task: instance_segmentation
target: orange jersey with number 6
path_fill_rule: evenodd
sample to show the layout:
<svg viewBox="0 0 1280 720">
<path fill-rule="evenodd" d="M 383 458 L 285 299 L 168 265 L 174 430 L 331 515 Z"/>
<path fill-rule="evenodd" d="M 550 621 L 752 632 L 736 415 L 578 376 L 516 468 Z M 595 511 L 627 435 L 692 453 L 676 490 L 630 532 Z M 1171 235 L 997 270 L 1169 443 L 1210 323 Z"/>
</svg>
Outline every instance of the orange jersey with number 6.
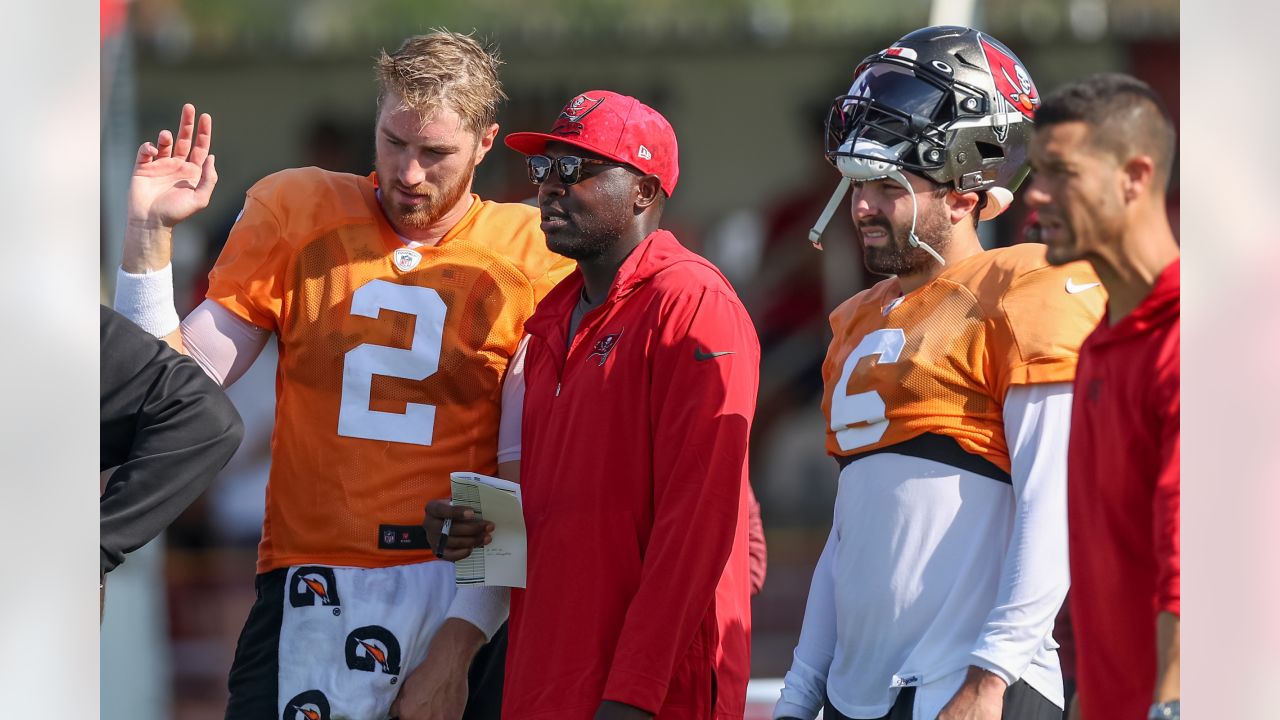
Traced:
<svg viewBox="0 0 1280 720">
<path fill-rule="evenodd" d="M 833 456 L 851 456 L 896 445 L 928 433 L 951 437 L 965 451 L 980 456 L 1008 473 L 1011 465 L 1003 430 L 1002 405 L 1010 387 L 1020 384 L 1070 382 L 1074 377 L 1079 346 L 1101 319 L 1107 297 L 1088 263 L 1079 262 L 1057 268 L 1046 264 L 1043 245 L 1027 244 L 983 252 L 954 263 L 929 283 L 902 297 L 897 277 L 884 280 L 840 305 L 829 317 L 834 334 L 823 366 L 824 388 L 823 409 L 827 424 L 826 450 Z"/>
<path fill-rule="evenodd" d="M 426 500 L 450 495 L 450 471 L 495 473 L 501 380 L 538 299 L 574 268 L 571 262 L 547 251 L 535 207 L 482 201 L 476 196 L 466 216 L 435 246 L 407 248 L 383 216 L 376 195 L 376 179 L 307 168 L 276 173 L 255 185 L 210 276 L 208 296 L 248 322 L 275 332 L 279 345 L 272 458 L 258 572 L 299 564 L 381 567 L 424 561 L 434 557 L 411 529 L 420 525 Z"/>
</svg>

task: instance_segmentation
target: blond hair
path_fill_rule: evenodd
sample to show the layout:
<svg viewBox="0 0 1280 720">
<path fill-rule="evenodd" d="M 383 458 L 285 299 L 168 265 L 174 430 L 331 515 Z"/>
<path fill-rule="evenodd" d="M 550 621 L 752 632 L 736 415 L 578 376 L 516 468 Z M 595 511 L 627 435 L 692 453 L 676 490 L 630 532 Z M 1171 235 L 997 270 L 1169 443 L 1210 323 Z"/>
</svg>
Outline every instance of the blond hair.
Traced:
<svg viewBox="0 0 1280 720">
<path fill-rule="evenodd" d="M 506 98 L 496 72 L 501 63 L 496 48 L 487 48 L 472 37 L 442 29 L 437 29 L 428 34 L 409 37 L 392 55 L 382 50 L 376 64 L 376 72 L 379 85 L 378 104 L 379 112 L 387 96 L 394 95 L 400 98 L 400 108 L 417 112 L 425 123 L 446 107 L 459 114 L 464 124 L 473 132 L 481 133 L 495 122 L 499 103 Z"/>
</svg>

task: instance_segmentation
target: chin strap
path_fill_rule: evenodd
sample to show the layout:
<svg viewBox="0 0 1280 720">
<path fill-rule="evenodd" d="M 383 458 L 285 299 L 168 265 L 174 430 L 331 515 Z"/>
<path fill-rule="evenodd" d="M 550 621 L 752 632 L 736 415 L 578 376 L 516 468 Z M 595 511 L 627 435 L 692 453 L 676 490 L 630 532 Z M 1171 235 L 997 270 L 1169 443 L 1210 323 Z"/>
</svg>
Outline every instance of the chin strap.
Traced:
<svg viewBox="0 0 1280 720">
<path fill-rule="evenodd" d="M 833 216 L 840 203 L 846 195 L 852 181 L 847 177 L 842 177 L 834 193 L 825 207 L 816 223 L 810 231 L 808 236 L 809 240 L 816 249 L 822 250 L 820 238 Z"/>
<path fill-rule="evenodd" d="M 895 162 L 909 144 L 905 142 L 891 148 L 865 140 L 859 140 L 855 146 L 848 141 L 841 148 L 842 153 L 836 164 L 842 175 L 841 180 L 813 228 L 809 232 L 809 240 L 817 249 L 822 250 L 820 239 L 840 203 L 847 193 L 853 180 L 867 181 L 887 178 L 899 184 L 907 190 L 912 203 L 912 222 L 908 237 L 909 244 L 913 247 L 923 249 L 940 264 L 945 266 L 945 261 L 937 251 L 926 243 L 920 241 L 915 232 L 918 215 L 918 204 L 915 192 Z M 851 149 L 859 155 L 854 155 Z"/>
<path fill-rule="evenodd" d="M 821 237 L 839 205 L 847 193 L 851 184 L 851 179 L 843 176 L 835 191 L 824 209 L 815 225 L 809 232 L 808 238 L 815 248 L 822 250 Z M 922 249 L 931 256 L 940 264 L 945 266 L 946 262 L 936 250 L 926 243 L 921 242 L 915 232 L 918 213 L 918 204 L 914 190 L 899 170 L 887 171 L 883 176 L 896 182 L 907 190 L 913 206 L 911 227 L 908 234 L 908 242 L 913 247 Z"/>
<path fill-rule="evenodd" d="M 939 253 L 929 245 L 920 241 L 915 232 L 918 213 L 918 206 L 915 193 L 910 184 L 898 169 L 893 169 L 886 172 L 886 177 L 898 183 L 907 190 L 913 206 L 912 224 L 908 234 L 908 241 L 911 246 L 925 250 L 931 256 L 941 265 L 945 266 L 945 261 Z"/>
</svg>

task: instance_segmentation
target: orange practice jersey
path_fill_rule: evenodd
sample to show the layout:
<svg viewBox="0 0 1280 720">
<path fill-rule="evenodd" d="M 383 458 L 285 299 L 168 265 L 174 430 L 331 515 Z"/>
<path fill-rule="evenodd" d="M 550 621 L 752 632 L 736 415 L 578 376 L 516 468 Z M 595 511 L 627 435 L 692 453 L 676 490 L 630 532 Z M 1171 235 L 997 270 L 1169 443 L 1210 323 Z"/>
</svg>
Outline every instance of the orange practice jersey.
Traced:
<svg viewBox="0 0 1280 720">
<path fill-rule="evenodd" d="M 495 472 L 501 380 L 537 301 L 575 266 L 547 250 L 535 207 L 474 201 L 466 216 L 434 247 L 407 248 L 383 216 L 375 195 L 375 179 L 308 168 L 279 172 L 254 185 L 210 278 L 208 296 L 240 317 L 277 334 L 279 349 L 272 459 L 258 572 L 304 563 L 377 568 L 432 559 L 417 533 L 426 501 L 450 495 L 450 471 Z"/>
<path fill-rule="evenodd" d="M 886 279 L 842 304 L 829 316 L 834 335 L 823 366 L 824 387 L 823 412 L 828 422 L 826 448 L 834 456 L 849 456 L 892 446 L 928 433 L 951 437 L 964 449 L 1010 472 L 1010 459 L 1003 431 L 1002 404 L 1011 385 L 1070 381 L 1074 378 L 1079 346 L 1101 319 L 1106 296 L 1089 264 L 1081 262 L 1059 267 L 1046 265 L 1043 245 L 1027 244 L 984 252 L 957 262 L 929 283 L 902 298 L 897 278 Z"/>
</svg>

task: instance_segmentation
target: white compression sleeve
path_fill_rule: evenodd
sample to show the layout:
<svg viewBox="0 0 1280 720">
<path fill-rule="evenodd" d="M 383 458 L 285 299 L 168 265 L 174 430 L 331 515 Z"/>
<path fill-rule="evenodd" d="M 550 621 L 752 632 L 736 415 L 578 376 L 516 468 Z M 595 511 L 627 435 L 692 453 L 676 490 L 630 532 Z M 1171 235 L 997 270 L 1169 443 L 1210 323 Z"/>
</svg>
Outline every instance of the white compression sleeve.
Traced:
<svg viewBox="0 0 1280 720">
<path fill-rule="evenodd" d="M 523 403 L 525 391 L 524 361 L 530 336 L 526 335 L 519 344 L 516 352 L 509 363 L 501 394 L 501 411 L 498 440 L 497 461 L 501 463 L 519 460 L 521 456 L 521 434 Z"/>
<path fill-rule="evenodd" d="M 800 637 L 794 652 L 792 666 L 785 676 L 780 698 L 773 711 L 773 718 L 792 717 L 807 719 L 814 719 L 825 703 L 827 678 L 834 655 L 836 631 L 832 558 L 835 551 L 836 531 L 833 527 L 814 571 L 805 611 Z"/>
<path fill-rule="evenodd" d="M 215 301 L 206 299 L 182 321 L 180 328 L 185 352 L 200 365 L 208 375 L 224 387 L 230 386 L 246 372 L 263 350 L 272 333 L 237 316 Z"/>
<path fill-rule="evenodd" d="M 491 640 L 494 634 L 507 619 L 510 606 L 510 588 L 494 586 L 478 586 L 471 585 L 459 587 L 447 613 L 446 617 L 463 619 L 476 627 L 485 635 L 486 641 Z"/>
<path fill-rule="evenodd" d="M 179 318 L 175 309 L 173 287 L 172 264 L 155 271 L 135 274 L 118 267 L 114 309 L 149 334 L 161 338 L 173 332 L 179 325 Z"/>
<path fill-rule="evenodd" d="M 1004 407 L 1005 434 L 1009 444 L 1015 500 L 1015 519 L 1009 546 L 1003 564 L 997 598 L 971 656 L 972 663 L 996 673 L 1011 684 L 1023 676 L 1051 629 L 1068 587 L 1066 492 L 1067 457 L 1073 389 L 1068 382 L 1013 386 L 1007 394 Z"/>
<path fill-rule="evenodd" d="M 525 353 L 529 338 L 527 334 L 521 341 L 509 364 L 502 390 L 497 460 L 501 463 L 520 460 L 521 450 L 521 425 L 525 385 L 523 372 Z M 472 624 L 483 632 L 487 640 L 491 640 L 494 634 L 508 617 L 510 605 L 510 589 L 505 587 L 473 586 L 459 587 L 447 613 L 447 617 L 462 619 Z"/>
</svg>

